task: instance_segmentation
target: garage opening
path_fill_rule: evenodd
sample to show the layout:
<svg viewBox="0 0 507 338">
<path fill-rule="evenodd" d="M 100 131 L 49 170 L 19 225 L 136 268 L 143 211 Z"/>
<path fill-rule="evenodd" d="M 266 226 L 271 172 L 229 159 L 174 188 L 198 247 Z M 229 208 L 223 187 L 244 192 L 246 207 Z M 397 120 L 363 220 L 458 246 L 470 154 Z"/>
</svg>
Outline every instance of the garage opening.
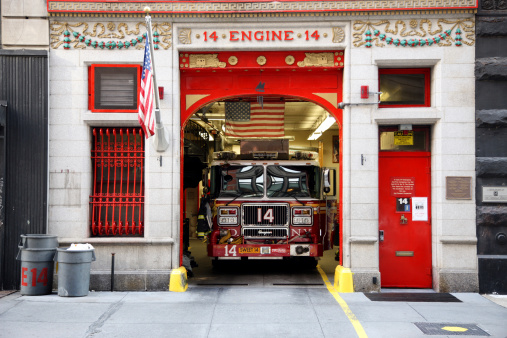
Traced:
<svg viewBox="0 0 507 338">
<path fill-rule="evenodd" d="M 242 68 L 220 69 L 221 55 L 215 56 L 218 62 L 210 62 L 209 54 L 180 54 L 181 80 L 182 149 L 181 262 L 194 277 L 190 282 L 212 284 L 230 284 L 232 278 L 238 284 L 252 284 L 251 272 L 256 271 L 264 276 L 283 272 L 296 278 L 287 283 L 297 285 L 302 277 L 305 285 L 312 285 L 311 278 L 296 275 L 315 267 L 318 262 L 332 272 L 340 259 L 339 245 L 340 241 L 340 140 L 341 110 L 336 108 L 341 96 L 341 69 L 332 63 L 288 69 L 280 62 L 283 52 L 262 53 L 265 59 L 281 67 L 263 68 L 255 52 L 244 52 L 235 58 L 257 60 L 257 67 L 245 62 Z M 322 58 L 336 60 L 340 52 L 322 53 Z M 240 63 L 225 52 L 226 65 Z M 285 285 L 286 279 L 275 279 L 267 284 Z M 308 61 L 308 52 L 295 57 Z M 192 69 L 192 59 L 202 66 Z M 322 284 L 321 279 L 315 279 L 316 286 Z M 205 220 L 208 228 L 201 227 Z M 330 260 L 327 265 L 322 257 Z"/>
</svg>

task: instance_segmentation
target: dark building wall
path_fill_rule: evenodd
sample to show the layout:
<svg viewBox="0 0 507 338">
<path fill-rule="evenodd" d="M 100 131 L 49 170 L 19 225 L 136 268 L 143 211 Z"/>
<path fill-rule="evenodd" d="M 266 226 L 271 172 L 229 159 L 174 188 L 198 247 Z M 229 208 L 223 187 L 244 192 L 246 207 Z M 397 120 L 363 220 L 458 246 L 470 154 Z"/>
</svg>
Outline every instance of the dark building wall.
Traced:
<svg viewBox="0 0 507 338">
<path fill-rule="evenodd" d="M 475 67 L 476 83 L 476 189 L 478 252 L 479 266 L 479 288 L 481 293 L 492 293 L 507 294 L 507 203 L 493 203 L 483 202 L 482 190 L 483 186 L 507 186 L 507 30 L 507 5 L 505 1 L 497 0 L 481 0 L 476 19 L 476 63 Z"/>
<path fill-rule="evenodd" d="M 5 221 L 0 226 L 0 252 L 1 260 L 0 289 L 19 289 L 20 271 L 20 265 L 16 258 L 18 251 L 18 245 L 21 234 L 36 234 L 47 233 L 48 145 L 48 51 L 28 51 L 0 50 L 0 100 L 6 105 L 5 140 L 5 150 L 0 155 L 5 161 L 5 175 L 3 188 L 5 189 Z"/>
</svg>

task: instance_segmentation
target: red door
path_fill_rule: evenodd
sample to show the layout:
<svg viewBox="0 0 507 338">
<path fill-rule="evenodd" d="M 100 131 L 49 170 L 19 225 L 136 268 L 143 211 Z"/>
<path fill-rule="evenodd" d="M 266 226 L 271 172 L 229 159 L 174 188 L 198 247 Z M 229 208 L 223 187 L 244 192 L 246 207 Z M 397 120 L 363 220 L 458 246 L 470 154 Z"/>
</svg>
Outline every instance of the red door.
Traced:
<svg viewBox="0 0 507 338">
<path fill-rule="evenodd" d="M 379 259 L 382 287 L 432 288 L 431 232 L 431 191 L 430 168 L 431 159 L 429 151 L 381 151 L 379 155 Z"/>
</svg>

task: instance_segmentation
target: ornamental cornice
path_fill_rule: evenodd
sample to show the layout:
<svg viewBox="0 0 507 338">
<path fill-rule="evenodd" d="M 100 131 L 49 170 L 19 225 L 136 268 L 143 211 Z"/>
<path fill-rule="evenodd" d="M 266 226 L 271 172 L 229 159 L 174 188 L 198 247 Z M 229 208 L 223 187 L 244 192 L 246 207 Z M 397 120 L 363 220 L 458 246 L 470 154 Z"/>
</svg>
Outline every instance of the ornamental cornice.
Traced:
<svg viewBox="0 0 507 338">
<path fill-rule="evenodd" d="M 366 15 L 401 13 L 406 14 L 412 13 L 423 14 L 430 12 L 437 12 L 438 14 L 463 12 L 474 13 L 478 5 L 477 0 L 352 0 L 330 1 L 243 1 L 239 2 L 231 1 L 155 1 L 148 2 L 118 1 L 112 2 L 108 1 L 56 0 L 47 0 L 48 13 L 52 16 L 86 16 L 129 17 L 144 16 L 144 6 L 149 5 L 152 16 L 171 17 L 240 17 L 327 16 Z"/>
</svg>

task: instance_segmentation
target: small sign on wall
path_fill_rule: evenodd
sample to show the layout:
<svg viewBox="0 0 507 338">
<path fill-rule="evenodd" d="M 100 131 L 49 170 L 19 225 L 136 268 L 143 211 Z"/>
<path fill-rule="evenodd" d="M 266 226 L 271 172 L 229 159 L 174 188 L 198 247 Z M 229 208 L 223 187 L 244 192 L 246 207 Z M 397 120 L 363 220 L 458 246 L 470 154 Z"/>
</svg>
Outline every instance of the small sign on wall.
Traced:
<svg viewBox="0 0 507 338">
<path fill-rule="evenodd" d="M 491 203 L 507 203 L 507 187 L 503 186 L 483 186 L 482 189 L 482 202 Z"/>
<path fill-rule="evenodd" d="M 412 130 L 405 130 L 401 131 L 395 131 L 394 134 L 394 145 L 400 145 L 404 146 L 409 145 L 413 145 L 414 135 Z"/>
<path fill-rule="evenodd" d="M 472 177 L 458 177 L 446 176 L 446 199 L 472 199 L 471 187 L 471 183 Z"/>
<path fill-rule="evenodd" d="M 398 197 L 405 197 L 414 195 L 415 185 L 415 177 L 390 177 L 391 189 L 391 196 Z"/>
<path fill-rule="evenodd" d="M 412 197 L 412 221 L 428 221 L 428 198 L 426 197 Z"/>
</svg>

